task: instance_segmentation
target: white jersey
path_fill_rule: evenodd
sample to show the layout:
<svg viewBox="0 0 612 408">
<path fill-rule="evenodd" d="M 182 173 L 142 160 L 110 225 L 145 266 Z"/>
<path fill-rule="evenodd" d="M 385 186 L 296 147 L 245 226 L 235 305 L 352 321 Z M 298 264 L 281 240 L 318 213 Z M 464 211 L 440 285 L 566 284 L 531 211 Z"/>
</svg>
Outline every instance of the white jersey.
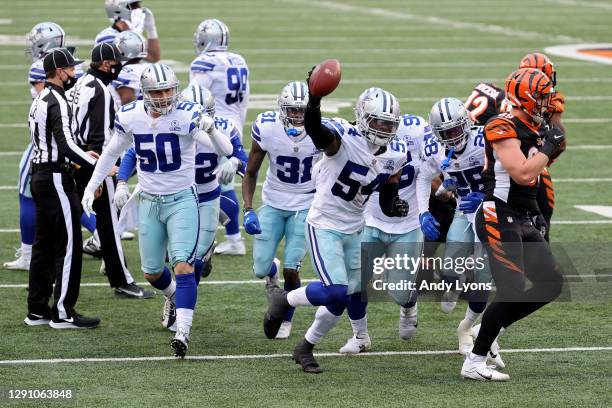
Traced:
<svg viewBox="0 0 612 408">
<path fill-rule="evenodd" d="M 94 40 L 94 44 L 96 45 L 100 43 L 111 43 L 120 32 L 117 30 L 111 27 L 107 27 L 101 31 L 97 34 Z"/>
<path fill-rule="evenodd" d="M 197 143 L 196 146 L 195 169 L 195 180 L 200 201 L 206 201 L 213 198 L 220 193 L 220 186 L 213 172 L 221 162 L 221 158 L 215 150 Z M 215 116 L 215 128 L 228 137 L 230 141 L 234 138 L 238 138 L 238 131 L 232 123 L 227 119 L 219 116 Z"/>
<path fill-rule="evenodd" d="M 421 213 L 429 210 L 430 185 L 432 179 L 442 172 L 445 179 L 450 177 L 455 179 L 457 186 L 456 195 L 459 199 L 472 192 L 484 192 L 484 184 L 482 173 L 485 160 L 484 137 L 484 127 L 472 127 L 464 151 L 460 154 L 454 154 L 448 158 L 448 152 L 437 142 L 433 136 L 427 139 L 423 147 L 423 155 L 425 159 L 425 163 L 422 167 L 417 180 L 417 196 Z M 469 218 L 472 222 L 474 214 L 470 214 Z"/>
<path fill-rule="evenodd" d="M 312 178 L 313 165 L 320 159 L 321 153 L 314 145 L 310 137 L 305 134 L 297 138 L 287 135 L 282 122 L 279 118 L 279 112 L 273 111 L 260 113 L 252 126 L 251 135 L 252 139 L 258 143 L 262 150 L 266 151 L 269 159 L 269 165 L 262 191 L 262 200 L 264 204 L 279 209 L 292 211 L 308 209 L 314 197 L 315 187 Z"/>
<path fill-rule="evenodd" d="M 413 115 L 403 115 L 394 140 L 390 142 L 387 152 L 380 156 L 382 158 L 402 156 L 406 159 L 406 164 L 402 169 L 402 173 L 399 184 L 399 197 L 409 203 L 409 211 L 407 217 L 389 217 L 382 212 L 379 203 L 379 193 L 375 190 L 366 207 L 365 220 L 367 226 L 374 227 L 386 233 L 393 234 L 405 234 L 419 227 L 419 211 L 416 194 L 416 178 L 424 161 L 423 154 L 423 144 L 425 139 L 431 137 L 431 126 L 421 117 Z"/>
<path fill-rule="evenodd" d="M 33 85 L 34 83 L 45 82 L 46 80 L 46 75 L 44 71 L 43 62 L 42 58 L 35 61 L 31 64 L 28 74 L 28 81 L 31 85 L 30 89 L 31 95 L 34 100 L 38 94 L 38 93 Z M 80 64 L 75 66 L 75 75 L 77 79 L 84 75 L 82 64 Z"/>
<path fill-rule="evenodd" d="M 373 154 L 367 141 L 360 133 L 357 127 L 341 119 L 334 119 L 323 122 L 334 134 L 342 140 L 338 152 L 332 156 L 323 155 L 322 159 L 314 166 L 313 177 L 316 189 L 315 195 L 307 217 L 308 223 L 317 228 L 329 229 L 348 234 L 359 232 L 364 226 L 364 206 L 376 188 L 403 167 L 405 160 L 394 160 L 382 158 Z"/>
<path fill-rule="evenodd" d="M 123 87 L 125 87 L 133 89 L 136 97 L 136 99 L 142 99 L 142 95 L 140 79 L 142 73 L 150 64 L 146 62 L 140 62 L 142 63 L 130 64 L 123 66 L 117 79 L 113 81 L 108 87 L 117 106 L 121 106 L 122 104 L 118 93 L 116 89 Z"/>
<path fill-rule="evenodd" d="M 143 101 L 135 101 L 123 106 L 117 114 L 115 120 L 116 137 L 131 137 L 137 158 L 137 164 L 138 182 L 143 191 L 155 195 L 165 195 L 172 194 L 193 186 L 195 182 L 195 142 L 191 134 L 197 131 L 198 111 L 203 107 L 189 102 L 181 102 L 169 113 L 155 119 L 146 112 Z"/>
<path fill-rule="evenodd" d="M 215 98 L 216 113 L 231 120 L 238 129 L 242 135 L 249 97 L 250 90 L 249 81 L 249 70 L 244 58 L 237 54 L 224 51 L 214 51 L 205 53 L 195 58 L 191 64 L 189 77 L 190 82 L 208 88 Z"/>
</svg>

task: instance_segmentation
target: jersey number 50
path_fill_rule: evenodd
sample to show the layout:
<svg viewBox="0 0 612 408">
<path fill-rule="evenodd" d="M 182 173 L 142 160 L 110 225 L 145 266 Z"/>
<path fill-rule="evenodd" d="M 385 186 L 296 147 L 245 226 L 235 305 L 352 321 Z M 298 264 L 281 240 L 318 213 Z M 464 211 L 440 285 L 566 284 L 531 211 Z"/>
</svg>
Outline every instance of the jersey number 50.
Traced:
<svg viewBox="0 0 612 408">
<path fill-rule="evenodd" d="M 135 150 L 138 156 L 140 169 L 146 172 L 154 172 L 158 170 L 162 172 L 167 172 L 174 171 L 180 168 L 181 164 L 181 157 L 179 137 L 175 134 L 169 133 L 160 133 L 156 135 L 150 134 L 133 134 L 134 138 Z M 171 155 L 169 159 L 167 155 L 169 151 Z"/>
</svg>

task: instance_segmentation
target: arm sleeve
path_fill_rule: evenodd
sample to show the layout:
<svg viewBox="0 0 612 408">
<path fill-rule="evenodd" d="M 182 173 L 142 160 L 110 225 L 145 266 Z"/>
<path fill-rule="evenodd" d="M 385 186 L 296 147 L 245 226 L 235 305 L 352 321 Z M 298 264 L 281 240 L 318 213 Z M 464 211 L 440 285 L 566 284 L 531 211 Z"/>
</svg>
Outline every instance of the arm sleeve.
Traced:
<svg viewBox="0 0 612 408">
<path fill-rule="evenodd" d="M 74 143 L 68 115 L 68 106 L 64 101 L 49 104 L 48 117 L 51 118 L 51 124 L 53 131 L 53 135 L 57 143 L 59 152 L 75 163 L 84 167 L 94 168 L 96 160 L 81 149 Z"/>
<path fill-rule="evenodd" d="M 210 149 L 214 150 L 221 156 L 230 156 L 232 152 L 233 147 L 228 137 L 224 134 L 215 128 L 211 129 L 212 137 L 210 137 L 207 133 L 197 127 L 192 133 L 193 139 L 198 143 Z"/>
<path fill-rule="evenodd" d="M 335 138 L 334 134 L 330 129 L 323 125 L 321 121 L 320 102 L 320 98 L 311 97 L 307 105 L 305 115 L 305 130 L 312 140 L 315 147 L 322 150 L 329 146 Z"/>
<path fill-rule="evenodd" d="M 379 195 L 379 204 L 382 211 L 386 216 L 391 217 L 395 217 L 393 206 L 396 197 L 398 197 L 399 187 L 399 183 L 384 183 L 380 186 Z"/>
<path fill-rule="evenodd" d="M 134 148 L 129 148 L 125 153 L 122 159 L 118 174 L 118 180 L 122 181 L 126 181 L 130 178 L 134 171 L 136 167 L 136 160 L 137 162 L 136 154 Z"/>
<path fill-rule="evenodd" d="M 416 183 L 416 194 L 419 211 L 419 214 L 429 211 L 429 200 L 431 193 L 431 182 L 433 179 L 439 172 L 433 168 L 432 160 L 428 160 L 423 163 L 418 173 Z"/>
<path fill-rule="evenodd" d="M 120 156 L 131 144 L 131 133 L 128 138 L 127 134 L 115 131 L 115 132 L 109 143 L 106 147 L 99 159 L 85 191 L 94 192 L 102 182 L 113 167 Z"/>
</svg>

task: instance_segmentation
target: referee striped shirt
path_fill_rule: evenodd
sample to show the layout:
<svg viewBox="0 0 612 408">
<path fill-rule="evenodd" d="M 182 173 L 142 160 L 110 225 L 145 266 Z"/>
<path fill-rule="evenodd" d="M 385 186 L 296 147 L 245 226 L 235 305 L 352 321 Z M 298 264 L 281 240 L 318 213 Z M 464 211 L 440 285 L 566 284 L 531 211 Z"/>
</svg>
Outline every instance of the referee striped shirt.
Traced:
<svg viewBox="0 0 612 408">
<path fill-rule="evenodd" d="M 29 127 L 34 150 L 32 162 L 36 164 L 55 164 L 59 165 L 73 162 L 81 166 L 93 168 L 97 161 L 79 148 L 73 140 L 72 127 L 72 114 L 71 109 L 67 102 L 63 88 L 47 82 L 45 88 L 33 101 L 29 113 Z"/>
</svg>

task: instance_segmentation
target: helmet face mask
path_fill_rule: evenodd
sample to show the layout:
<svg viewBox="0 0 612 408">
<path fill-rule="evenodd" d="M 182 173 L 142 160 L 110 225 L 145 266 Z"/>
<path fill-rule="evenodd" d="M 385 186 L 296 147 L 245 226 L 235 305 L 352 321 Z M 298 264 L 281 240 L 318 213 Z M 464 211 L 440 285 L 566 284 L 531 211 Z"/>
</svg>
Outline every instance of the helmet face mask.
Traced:
<svg viewBox="0 0 612 408">
<path fill-rule="evenodd" d="M 355 110 L 356 116 L 357 127 L 366 140 L 372 145 L 380 147 L 385 146 L 395 137 L 400 121 L 400 113 L 399 104 L 394 96 L 390 93 L 379 88 L 376 88 L 362 97 L 364 98 L 359 100 Z"/>
<path fill-rule="evenodd" d="M 145 107 L 153 112 L 163 115 L 167 114 L 175 107 L 179 97 L 178 88 L 179 82 L 174 72 L 166 64 L 156 63 L 151 65 L 143 71 L 141 78 L 141 84 L 143 95 L 143 100 Z M 168 90 L 170 92 L 158 92 Z"/>
<path fill-rule="evenodd" d="M 213 117 L 215 116 L 215 98 L 207 88 L 194 84 L 190 84 L 181 92 L 180 97 L 180 101 L 185 101 L 197 103 L 201 105 L 204 109 L 204 111 L 208 116 Z"/>
<path fill-rule="evenodd" d="M 553 100 L 555 93 L 552 82 L 548 76 L 540 70 L 533 68 L 522 68 L 510 74 L 506 81 L 505 89 L 507 98 L 513 107 L 522 111 L 528 115 L 534 123 L 543 124 L 554 109 L 553 104 Z"/>
<path fill-rule="evenodd" d="M 444 98 L 434 104 L 429 115 L 429 122 L 432 128 L 432 132 L 439 143 L 446 148 L 456 151 L 462 151 L 466 145 L 470 134 L 472 123 L 463 102 L 455 98 Z"/>
<path fill-rule="evenodd" d="M 32 61 L 36 61 L 44 57 L 52 49 L 65 47 L 65 32 L 58 24 L 50 22 L 44 22 L 36 25 L 31 30 L 26 36 L 26 47 L 25 51 L 26 55 L 32 58 Z"/>
<path fill-rule="evenodd" d="M 209 51 L 227 51 L 229 44 L 229 30 L 226 24 L 217 19 L 209 19 L 201 22 L 196 29 L 194 36 L 194 47 L 196 55 L 200 55 Z"/>
<path fill-rule="evenodd" d="M 305 112 L 308 101 L 308 90 L 307 86 L 304 82 L 294 81 L 286 85 L 281 91 L 277 100 L 279 108 L 279 117 L 284 127 L 286 134 L 290 136 L 299 136 L 303 134 L 304 130 L 304 120 Z"/>
</svg>

